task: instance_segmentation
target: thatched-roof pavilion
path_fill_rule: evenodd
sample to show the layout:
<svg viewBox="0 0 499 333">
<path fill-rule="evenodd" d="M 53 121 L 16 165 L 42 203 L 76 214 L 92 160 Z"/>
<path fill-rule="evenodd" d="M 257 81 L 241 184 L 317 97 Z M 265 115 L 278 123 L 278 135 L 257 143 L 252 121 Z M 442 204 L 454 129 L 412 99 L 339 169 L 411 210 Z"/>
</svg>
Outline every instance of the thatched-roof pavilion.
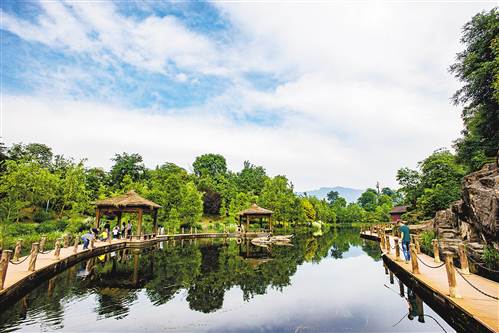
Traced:
<svg viewBox="0 0 499 333">
<path fill-rule="evenodd" d="M 101 216 L 106 215 L 110 215 L 117 216 L 119 225 L 121 222 L 122 213 L 137 213 L 138 225 L 136 231 L 136 235 L 141 236 L 142 230 L 142 218 L 144 213 L 151 214 L 154 221 L 154 233 L 157 233 L 157 216 L 158 210 L 161 206 L 138 195 L 135 191 L 132 190 L 124 194 L 110 198 L 99 200 L 95 202 L 96 208 L 96 226 L 98 229 Z"/>
<path fill-rule="evenodd" d="M 251 220 L 259 219 L 261 223 L 265 218 L 268 222 L 269 226 L 269 231 L 272 232 L 272 217 L 273 211 L 260 207 L 254 203 L 248 208 L 238 213 L 239 217 L 239 224 L 241 228 L 243 221 L 245 222 L 246 226 L 245 230 L 248 231 Z"/>
</svg>

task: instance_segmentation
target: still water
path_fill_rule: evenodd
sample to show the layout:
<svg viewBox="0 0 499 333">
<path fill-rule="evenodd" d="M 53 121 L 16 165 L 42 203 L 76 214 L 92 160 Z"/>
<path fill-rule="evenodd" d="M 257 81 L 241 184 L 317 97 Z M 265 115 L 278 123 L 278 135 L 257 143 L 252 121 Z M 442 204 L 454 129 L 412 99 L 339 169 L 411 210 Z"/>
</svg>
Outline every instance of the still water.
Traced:
<svg viewBox="0 0 499 333">
<path fill-rule="evenodd" d="M 292 246 L 257 247 L 249 244 L 218 240 L 164 242 L 155 248 L 140 250 L 129 250 L 112 253 L 80 263 L 39 286 L 6 310 L 0 309 L 0 331 L 65 331 L 134 332 L 141 331 L 280 332 L 410 332 L 454 332 L 452 328 L 416 295 L 398 282 L 396 276 L 392 284 L 385 273 L 377 243 L 360 239 L 358 229 L 336 229 L 318 238 L 305 231 L 296 231 Z"/>
</svg>

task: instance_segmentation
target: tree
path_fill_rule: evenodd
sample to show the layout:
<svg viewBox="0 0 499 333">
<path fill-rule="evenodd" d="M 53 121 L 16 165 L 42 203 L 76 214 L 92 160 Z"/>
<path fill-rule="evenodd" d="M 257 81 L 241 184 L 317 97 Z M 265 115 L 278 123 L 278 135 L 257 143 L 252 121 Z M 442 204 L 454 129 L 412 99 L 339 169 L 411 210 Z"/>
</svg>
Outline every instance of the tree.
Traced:
<svg viewBox="0 0 499 333">
<path fill-rule="evenodd" d="M 265 184 L 265 180 L 269 178 L 268 177 L 264 168 L 260 166 L 256 166 L 252 164 L 248 161 L 245 161 L 243 169 L 237 174 L 236 180 L 237 190 L 240 192 L 251 192 L 259 196 Z"/>
<path fill-rule="evenodd" d="M 327 193 L 327 199 L 331 206 L 333 206 L 335 203 L 340 197 L 339 192 L 335 191 L 331 191 Z"/>
<path fill-rule="evenodd" d="M 88 192 L 90 199 L 94 200 L 103 198 L 109 195 L 107 186 L 108 182 L 108 174 L 101 168 L 88 168 L 85 173 L 85 186 Z"/>
<path fill-rule="evenodd" d="M 464 50 L 457 54 L 456 61 L 449 69 L 464 85 L 456 91 L 453 97 L 454 103 L 463 105 L 462 116 L 465 128 L 462 132 L 462 137 L 455 141 L 458 160 L 467 165 L 471 171 L 480 168 L 486 157 L 493 157 L 497 155 L 499 138 L 499 36 L 499 14 L 496 7 L 488 12 L 483 12 L 476 15 L 464 26 L 461 41 L 465 46 Z"/>
<path fill-rule="evenodd" d="M 110 180 L 113 187 L 117 189 L 122 187 L 122 182 L 125 176 L 129 175 L 132 181 L 135 182 L 144 179 L 146 174 L 146 170 L 145 166 L 143 162 L 142 156 L 136 153 L 130 154 L 124 152 L 121 154 L 115 154 L 115 157 L 111 160 L 115 162 L 110 171 Z"/>
<path fill-rule="evenodd" d="M 22 208 L 32 206 L 38 207 L 42 206 L 49 200 L 54 198 L 58 185 L 59 179 L 38 163 L 33 161 L 18 161 L 8 160 L 6 163 L 6 171 L 0 175 L 0 200 L 5 203 L 4 207 L 17 207 L 16 211 L 12 211 L 8 214 L 4 214 L 10 218 L 19 220 L 19 210 Z"/>
<path fill-rule="evenodd" d="M 301 201 L 301 205 L 302 205 L 306 218 L 308 222 L 312 222 L 316 220 L 316 212 L 313 205 L 311 203 L 307 198 L 303 198 Z"/>
<path fill-rule="evenodd" d="M 53 156 L 52 149 L 46 145 L 37 143 L 32 143 L 25 145 L 21 143 L 17 143 L 12 145 L 8 152 L 9 158 L 13 160 L 23 160 L 36 162 L 42 166 L 47 168 L 50 167 Z"/>
<path fill-rule="evenodd" d="M 189 182 L 184 186 L 182 187 L 181 194 L 181 201 L 178 210 L 179 216 L 182 222 L 192 227 L 196 223 L 200 221 L 203 211 L 203 202 L 202 193 L 199 192 L 193 182 Z"/>
<path fill-rule="evenodd" d="M 407 168 L 402 168 L 397 171 L 396 179 L 401 186 L 402 187 L 398 190 L 403 193 L 405 197 L 405 202 L 409 204 L 413 207 L 417 206 L 416 205 L 417 199 L 422 193 L 421 184 L 421 176 L 418 171 Z"/>
<path fill-rule="evenodd" d="M 369 188 L 364 192 L 363 192 L 359 198 L 358 197 L 357 203 L 364 209 L 368 211 L 374 211 L 376 207 L 378 204 L 378 195 L 377 191 L 371 188 Z"/>
<path fill-rule="evenodd" d="M 79 163 L 80 164 L 74 164 L 67 168 L 65 174 L 64 178 L 61 179 L 59 192 L 60 194 L 60 217 L 66 208 L 70 208 L 72 214 L 84 213 L 89 207 L 89 194 L 86 187 L 86 179 L 85 170 L 83 164 Z"/>
<path fill-rule="evenodd" d="M 193 164 L 194 173 L 199 177 L 209 177 L 214 178 L 220 175 L 225 175 L 227 172 L 227 167 L 225 158 L 221 155 L 217 154 L 206 154 L 196 157 L 196 158 Z"/>
<path fill-rule="evenodd" d="M 294 194 L 293 187 L 285 176 L 279 175 L 275 177 L 267 179 L 259 199 L 259 204 L 263 207 L 270 209 L 274 211 L 274 216 L 277 221 L 299 221 L 305 218 L 303 208 L 300 199 Z"/>
<path fill-rule="evenodd" d="M 7 148 L 3 142 L 0 142 L 0 172 L 4 171 L 4 164 L 7 159 L 8 159 L 7 152 Z"/>
</svg>

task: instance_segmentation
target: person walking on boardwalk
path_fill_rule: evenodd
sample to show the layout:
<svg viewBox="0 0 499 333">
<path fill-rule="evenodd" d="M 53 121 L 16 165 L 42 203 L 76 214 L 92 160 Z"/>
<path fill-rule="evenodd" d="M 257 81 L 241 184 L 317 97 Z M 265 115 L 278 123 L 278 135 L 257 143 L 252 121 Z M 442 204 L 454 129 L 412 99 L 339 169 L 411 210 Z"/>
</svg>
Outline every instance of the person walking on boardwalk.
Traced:
<svg viewBox="0 0 499 333">
<path fill-rule="evenodd" d="M 400 225 L 401 224 L 399 229 L 402 237 L 402 248 L 404 256 L 406 263 L 410 260 L 410 254 L 409 250 L 410 244 L 410 231 L 405 221 L 401 220 L 399 220 Z"/>
<path fill-rule="evenodd" d="M 89 244 L 92 239 L 94 238 L 94 234 L 91 232 L 87 232 L 89 233 L 84 234 L 81 238 L 83 242 L 83 250 L 88 249 Z"/>
</svg>

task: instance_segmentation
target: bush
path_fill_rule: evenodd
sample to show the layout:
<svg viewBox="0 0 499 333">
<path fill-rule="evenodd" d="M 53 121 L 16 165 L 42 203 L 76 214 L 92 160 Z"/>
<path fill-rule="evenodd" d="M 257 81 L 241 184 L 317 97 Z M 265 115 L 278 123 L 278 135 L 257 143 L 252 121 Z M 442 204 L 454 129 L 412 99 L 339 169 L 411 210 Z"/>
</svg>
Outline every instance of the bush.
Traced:
<svg viewBox="0 0 499 333">
<path fill-rule="evenodd" d="M 52 218 L 52 214 L 43 210 L 36 210 L 33 215 L 32 217 L 33 221 L 38 223 L 46 221 Z"/>
<path fill-rule="evenodd" d="M 36 227 L 37 225 L 33 223 L 21 223 L 17 222 L 19 223 L 14 223 L 8 226 L 7 233 L 7 235 L 14 237 L 28 235 L 36 233 Z"/>
<path fill-rule="evenodd" d="M 484 249 L 484 251 L 482 255 L 482 259 L 488 268 L 495 270 L 495 269 L 499 268 L 499 251 L 492 246 L 487 245 Z"/>
<path fill-rule="evenodd" d="M 433 255 L 433 249 L 432 240 L 437 238 L 435 231 L 431 230 L 427 230 L 420 233 L 419 238 L 421 250 L 425 253 L 429 255 Z"/>
<path fill-rule="evenodd" d="M 58 231 L 60 232 L 65 230 L 68 224 L 67 220 L 51 220 L 53 221 L 49 221 L 43 222 L 41 223 L 36 226 L 36 232 L 40 234 L 45 234 Z"/>
</svg>

